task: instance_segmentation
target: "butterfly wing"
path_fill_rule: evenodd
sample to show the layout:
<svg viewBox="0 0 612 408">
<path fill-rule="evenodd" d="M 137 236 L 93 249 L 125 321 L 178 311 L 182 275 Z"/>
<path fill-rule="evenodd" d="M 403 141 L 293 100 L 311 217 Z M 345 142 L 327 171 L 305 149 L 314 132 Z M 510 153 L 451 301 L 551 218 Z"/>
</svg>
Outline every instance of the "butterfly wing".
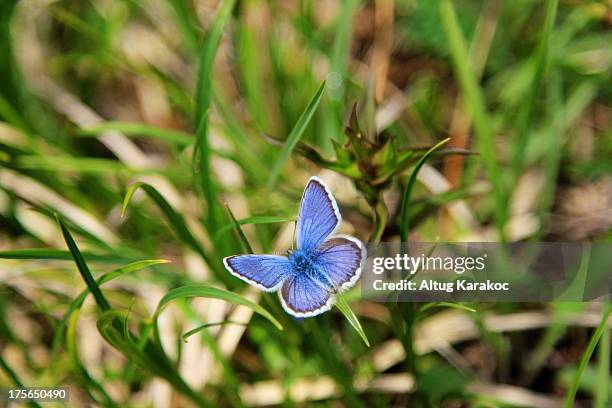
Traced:
<svg viewBox="0 0 612 408">
<path fill-rule="evenodd" d="M 275 291 L 279 289 L 285 279 L 290 275 L 291 269 L 291 263 L 287 257 L 275 255 L 237 255 L 227 257 L 223 260 L 225 267 L 231 274 L 252 285 L 264 291 Z"/>
<path fill-rule="evenodd" d="M 366 251 L 360 240 L 350 236 L 337 236 L 331 238 L 323 243 L 317 250 L 316 263 L 318 274 L 332 287 L 334 292 L 340 292 L 351 287 L 356 283 L 360 276 L 362 263 L 366 257 Z"/>
<path fill-rule="evenodd" d="M 331 292 L 325 287 L 311 278 L 306 274 L 294 274 L 283 283 L 279 293 L 279 297 L 284 310 L 295 317 L 302 318 L 315 316 L 324 312 L 330 309 L 334 300 Z"/>
<path fill-rule="evenodd" d="M 296 231 L 296 236 L 297 246 L 300 250 L 309 251 L 315 250 L 328 237 L 336 230 L 341 221 L 341 216 L 336 201 L 327 187 L 318 177 L 312 177 L 309 181 L 303 193 L 298 219 Z"/>
</svg>

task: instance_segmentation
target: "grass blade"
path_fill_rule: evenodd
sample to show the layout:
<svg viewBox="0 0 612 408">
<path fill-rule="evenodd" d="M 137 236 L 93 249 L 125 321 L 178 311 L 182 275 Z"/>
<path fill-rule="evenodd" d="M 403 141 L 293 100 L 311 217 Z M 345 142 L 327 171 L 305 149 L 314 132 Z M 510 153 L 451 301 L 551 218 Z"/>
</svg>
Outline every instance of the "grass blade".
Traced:
<svg viewBox="0 0 612 408">
<path fill-rule="evenodd" d="M 67 339 L 67 349 L 73 365 L 76 371 L 81 378 L 80 381 L 84 383 L 85 388 L 90 397 L 99 404 L 109 407 L 118 407 L 118 406 L 109 395 L 101 384 L 93 378 L 82 363 L 78 351 L 76 334 L 77 326 L 77 322 L 79 314 L 79 310 L 74 310 L 68 314 L 68 319 L 66 335 Z M 100 394 L 100 396 L 103 400 L 103 402 L 98 400 L 92 392 L 93 391 Z"/>
<path fill-rule="evenodd" d="M 103 312 L 111 309 L 110 305 L 102 293 L 92 275 L 85 261 L 69 231 L 60 217 L 56 215 L 57 222 L 58 222 L 62 232 L 65 241 L 81 275 L 87 286 L 93 295 L 99 307 Z"/>
<path fill-rule="evenodd" d="M 174 12 L 175 21 L 191 51 L 197 51 L 200 41 L 199 37 L 197 19 L 195 11 L 187 4 L 192 3 L 185 0 L 170 0 L 168 1 Z"/>
<path fill-rule="evenodd" d="M 503 241 L 504 235 L 505 216 L 504 210 L 506 203 L 504 194 L 503 183 L 496 159 L 494 136 L 491 127 L 491 121 L 486 109 L 484 97 L 478 83 L 476 75 L 470 63 L 471 59 L 457 17 L 452 0 L 443 0 L 438 3 L 442 23 L 455 71 L 468 108 L 472 116 L 479 149 L 487 175 L 494 187 L 495 209 L 495 220 L 500 235 Z"/>
<path fill-rule="evenodd" d="M 259 216 L 255 216 L 244 218 L 239 220 L 235 220 L 236 223 L 241 226 L 244 225 L 250 225 L 267 224 L 276 223 L 293 222 L 297 219 L 294 217 L 290 217 L 270 216 L 263 215 Z M 235 223 L 233 222 L 228 224 L 224 225 L 218 229 L 216 235 L 221 235 L 226 233 L 231 230 L 235 227 Z M 0 258 L 2 253 L 0 251 Z"/>
<path fill-rule="evenodd" d="M 558 0 L 547 0 L 546 5 L 546 12 L 539 42 L 535 54 L 536 63 L 535 72 L 529 88 L 529 93 L 524 102 L 524 110 L 519 118 L 519 122 L 517 125 L 516 141 L 512 164 L 513 174 L 513 180 L 516 180 L 520 175 L 524 161 L 526 147 L 528 140 L 528 135 L 531 129 L 531 121 L 537 96 L 543 77 L 547 70 L 550 58 L 550 44 L 558 7 Z"/>
<path fill-rule="evenodd" d="M 150 260 L 146 260 L 136 261 L 121 267 L 101 276 L 97 281 L 98 285 L 102 285 L 123 275 L 129 273 L 135 272 L 155 265 L 166 264 L 172 262 L 164 259 L 152 259 Z"/>
<path fill-rule="evenodd" d="M 154 339 L 148 337 L 144 338 L 142 344 L 136 341 L 127 326 L 126 316 L 116 310 L 109 310 L 101 315 L 97 322 L 97 326 L 98 330 L 104 339 L 116 349 L 122 353 L 128 360 L 133 361 L 148 372 L 165 379 L 177 390 L 195 402 L 198 407 L 212 407 L 213 405 L 201 394 L 193 390 L 183 379 L 177 371 L 174 365 L 167 356 L 159 342 Z"/>
<path fill-rule="evenodd" d="M 599 345 L 598 356 L 597 377 L 595 395 L 594 408 L 603 408 L 608 407 L 609 395 L 610 364 L 611 346 L 610 329 L 606 327 L 603 332 Z"/>
<path fill-rule="evenodd" d="M 198 326 L 197 327 L 193 329 L 188 331 L 181 336 L 186 343 L 188 338 L 197 333 L 210 327 L 223 326 L 221 325 L 232 324 L 246 326 L 246 323 L 236 322 L 227 320 L 227 321 L 218 322 L 214 323 L 209 323 Z"/>
<path fill-rule="evenodd" d="M 527 359 L 519 384 L 526 386 L 530 385 L 535 377 L 543 367 L 558 341 L 564 336 L 567 330 L 567 317 L 562 314 L 562 309 L 557 305 L 567 303 L 569 306 L 570 302 L 561 302 L 553 305 L 553 310 L 552 319 L 550 325 L 546 327 L 543 334 Z"/>
<path fill-rule="evenodd" d="M 448 138 L 441 141 L 426 152 L 417 163 L 407 183 L 403 196 L 401 211 L 401 216 L 400 220 L 401 224 L 400 232 L 401 242 L 407 242 L 409 223 L 408 207 L 411 197 L 413 188 L 416 181 L 419 170 L 421 169 L 431 155 L 439 148 L 449 141 L 450 139 Z"/>
<path fill-rule="evenodd" d="M 187 133 L 175 130 L 134 122 L 108 121 L 79 129 L 77 132 L 80 136 L 96 136 L 103 132 L 112 131 L 116 131 L 120 132 L 126 136 L 134 137 L 135 136 L 144 136 L 153 138 L 184 146 L 194 145 L 195 141 L 195 137 Z"/>
<path fill-rule="evenodd" d="M 259 131 L 263 131 L 268 128 L 270 118 L 266 111 L 267 103 L 266 94 L 264 90 L 266 85 L 262 69 L 264 66 L 261 61 L 266 56 L 257 42 L 261 41 L 261 36 L 248 22 L 249 20 L 248 15 L 254 12 L 250 10 L 256 8 L 255 4 L 249 3 L 245 3 L 241 12 L 241 22 L 237 26 L 237 44 L 236 48 L 237 56 L 243 63 L 238 66 L 240 75 L 241 83 L 244 89 L 245 99 L 248 106 L 249 112 L 252 116 Z"/>
<path fill-rule="evenodd" d="M 245 234 L 240 225 L 236 219 L 229 206 L 230 205 L 226 205 L 227 211 L 233 223 L 234 228 L 239 239 L 245 251 L 252 255 L 254 252 Z"/>
<path fill-rule="evenodd" d="M 90 292 L 89 289 L 85 289 L 79 293 L 69 305 L 67 310 L 62 319 L 55 328 L 55 336 L 53 340 L 52 355 L 56 356 L 64 339 L 65 329 L 69 321 L 70 317 L 74 312 L 79 310 L 85 301 L 87 296 Z M 168 263 L 171 262 L 163 259 L 155 259 L 151 260 L 146 260 L 138 261 L 128 264 L 103 275 L 96 281 L 97 285 L 101 286 L 127 273 L 131 273 L 155 265 Z"/>
<path fill-rule="evenodd" d="M 333 38 L 334 40 L 330 53 L 330 75 L 333 75 L 335 83 L 333 87 L 329 87 L 328 90 L 330 96 L 323 104 L 321 114 L 321 125 L 320 130 L 316 136 L 317 146 L 324 152 L 332 148 L 331 140 L 341 141 L 342 130 L 343 106 L 344 97 L 346 93 L 348 80 L 347 71 L 347 67 L 352 44 L 352 37 L 355 14 L 359 4 L 359 0 L 342 0 L 340 3 L 340 10 L 337 16 Z"/>
<path fill-rule="evenodd" d="M 224 28 L 231 16 L 232 11 L 236 2 L 235 0 L 228 0 L 220 3 L 219 9 L 214 19 L 214 23 L 208 32 L 201 50 L 199 61 L 198 82 L 196 100 L 196 123 L 200 122 L 205 114 L 209 109 L 212 98 L 212 74 L 215 57 L 220 43 Z"/>
<path fill-rule="evenodd" d="M 153 168 L 145 168 L 131 167 L 115 160 L 99 158 L 92 158 L 61 156 L 57 155 L 52 156 L 36 155 L 21 155 L 16 158 L 15 164 L 18 169 L 60 172 L 74 172 L 84 174 L 92 174 L 125 173 L 129 175 L 136 174 L 147 174 L 159 172 L 160 171 Z"/>
<path fill-rule="evenodd" d="M 321 360 L 322 367 L 335 381 L 339 387 L 346 405 L 352 408 L 367 407 L 355 389 L 352 377 L 346 373 L 351 372 L 349 367 L 338 353 L 337 347 L 330 340 L 330 333 L 323 324 L 322 319 L 306 319 L 304 324 L 309 330 L 303 334 L 307 336 L 308 341 L 318 353 Z"/>
<path fill-rule="evenodd" d="M 20 388 L 26 388 L 24 384 L 17 375 L 14 371 L 6 362 L 0 354 L 0 367 L 8 377 L 12 380 L 14 384 Z M 31 406 L 37 408 L 42 408 L 42 406 L 35 401 L 29 399 L 28 404 Z"/>
<path fill-rule="evenodd" d="M 176 288 L 171 290 L 163 296 L 158 305 L 155 314 L 156 316 L 160 314 L 164 307 L 174 300 L 195 297 L 203 297 L 223 300 L 236 305 L 246 306 L 267 319 L 276 326 L 280 330 L 284 330 L 279 321 L 265 309 L 259 305 L 241 296 L 229 291 L 204 284 L 195 284 Z"/>
<path fill-rule="evenodd" d="M 340 294 L 336 298 L 336 307 L 340 310 L 347 320 L 353 327 L 357 332 L 367 346 L 370 347 L 370 343 L 359 321 L 354 313 L 344 298 Z"/>
<path fill-rule="evenodd" d="M 564 408 L 571 408 L 574 406 L 574 402 L 581 380 L 583 374 L 594 351 L 605 330 L 607 330 L 608 319 L 612 309 L 609 303 L 606 302 L 602 312 L 602 319 L 598 325 L 585 350 L 579 363 L 578 368 L 575 374 L 568 392 L 565 399 Z"/>
<path fill-rule="evenodd" d="M 288 136 L 286 141 L 282 148 L 276 161 L 273 166 L 268 180 L 267 187 L 270 191 L 274 187 L 284 164 L 286 161 L 310 122 L 321 100 L 325 87 L 325 81 L 323 81 L 296 123 Z"/>
<path fill-rule="evenodd" d="M 223 371 L 224 383 L 227 392 L 231 394 L 229 403 L 228 405 L 239 407 L 244 407 L 244 404 L 240 401 L 239 383 L 238 376 L 227 357 L 220 349 L 216 337 L 207 331 L 200 331 L 202 346 L 206 347 L 221 366 Z M 198 320 L 198 315 L 188 305 L 187 299 L 179 299 L 178 306 L 193 320 Z M 160 332 L 156 329 L 156 335 Z M 242 324 L 246 327 L 247 323 Z M 214 322 L 212 326 L 216 325 Z"/>
<path fill-rule="evenodd" d="M 19 114 L 7 100 L 0 93 L 0 117 L 5 121 L 19 128 L 24 130 L 28 129 L 24 122 Z"/>
<path fill-rule="evenodd" d="M 423 306 L 419 309 L 419 313 L 421 313 L 432 308 L 437 307 L 448 307 L 462 310 L 470 312 L 474 312 L 477 310 L 459 303 L 447 302 L 441 301 L 443 302 L 432 302 L 427 304 Z"/>
<path fill-rule="evenodd" d="M 236 0 L 228 0 L 221 3 L 213 24 L 206 36 L 199 59 L 198 82 L 196 96 L 196 111 L 195 122 L 197 126 L 197 140 L 193 158 L 198 157 L 200 185 L 208 207 L 207 220 L 209 231 L 215 231 L 217 227 L 217 208 L 215 187 L 210 162 L 210 147 L 208 141 L 208 113 L 212 99 L 212 75 L 215 56 L 220 43 L 224 27 L 229 20 Z"/>
<path fill-rule="evenodd" d="M 73 260 L 70 251 L 45 248 L 35 248 L 31 249 L 18 249 L 14 250 L 0 251 L 0 259 L 12 259 L 35 260 Z M 111 263 L 116 263 L 124 261 L 126 260 L 112 256 L 100 255 L 86 252 L 81 252 L 81 254 L 85 259 L 89 261 Z"/>
<path fill-rule="evenodd" d="M 152 186 L 146 183 L 138 182 L 131 186 L 126 193 L 122 206 L 122 216 L 124 215 L 132 196 L 138 189 L 142 189 L 158 206 L 164 214 L 175 233 L 181 240 L 197 253 L 211 266 L 211 262 L 200 244 L 187 227 L 186 222 L 183 216 L 174 210 L 174 209 L 161 194 Z"/>
</svg>

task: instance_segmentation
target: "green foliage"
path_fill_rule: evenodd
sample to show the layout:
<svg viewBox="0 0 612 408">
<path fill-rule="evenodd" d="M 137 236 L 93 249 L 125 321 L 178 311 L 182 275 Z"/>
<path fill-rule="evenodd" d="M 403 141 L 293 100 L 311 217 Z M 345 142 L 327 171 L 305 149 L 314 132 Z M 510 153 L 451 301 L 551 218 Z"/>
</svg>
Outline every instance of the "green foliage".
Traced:
<svg viewBox="0 0 612 408">
<path fill-rule="evenodd" d="M 94 279 L 85 261 L 69 231 L 59 216 L 57 216 L 57 221 L 61 229 L 62 234 L 77 267 L 90 292 L 91 292 L 95 299 L 98 306 L 102 311 L 106 311 L 110 309 L 110 305 L 102 293 L 97 283 Z"/>
<path fill-rule="evenodd" d="M 208 113 L 213 96 L 212 76 L 213 66 L 217 50 L 223 33 L 223 29 L 230 17 L 236 0 L 228 0 L 223 2 L 211 28 L 206 37 L 200 53 L 197 91 L 195 101 L 195 122 L 197 126 L 196 138 L 197 142 L 195 151 L 199 153 L 196 160 L 199 164 L 199 172 L 200 186 L 208 207 L 206 223 L 213 232 L 218 227 L 217 220 L 218 215 L 215 182 L 212 176 L 210 144 L 208 140 L 209 132 Z"/>
<path fill-rule="evenodd" d="M 370 343 L 359 321 L 355 315 L 342 295 L 338 295 L 336 299 L 336 306 L 341 312 L 357 332 L 367 346 L 370 347 Z"/>
<path fill-rule="evenodd" d="M 419 171 L 434 152 L 451 139 L 445 139 L 440 142 L 427 151 L 416 164 L 414 169 L 410 176 L 405 188 L 402 202 L 400 232 L 401 242 L 408 242 L 409 215 L 408 210 L 413 188 L 416 182 L 417 176 Z"/>
<path fill-rule="evenodd" d="M 154 138 L 183 146 L 188 146 L 195 143 L 195 138 L 189 134 L 184 132 L 168 129 L 164 129 L 159 127 L 146 125 L 139 123 L 126 122 L 108 121 L 92 126 L 87 127 L 78 131 L 80 135 L 92 137 L 108 131 L 117 131 L 127 136 L 135 137 L 136 136 Z"/>
<path fill-rule="evenodd" d="M 504 240 L 504 233 L 505 216 L 504 209 L 506 197 L 504 197 L 505 189 L 501 177 L 496 157 L 492 121 L 487 110 L 484 97 L 471 63 L 467 45 L 458 23 L 455 9 L 452 1 L 448 0 L 439 1 L 440 13 L 454 67 L 467 105 L 471 114 L 474 124 L 474 129 L 477 136 L 478 149 L 482 155 L 484 167 L 493 186 L 493 194 L 495 198 L 495 217 L 501 240 Z"/>
<path fill-rule="evenodd" d="M 246 306 L 267 319 L 276 326 L 277 329 L 282 330 L 283 328 L 279 321 L 274 318 L 270 313 L 260 306 L 245 298 L 232 292 L 213 287 L 208 285 L 199 284 L 176 288 L 165 294 L 158 304 L 155 314 L 156 317 L 169 303 L 178 299 L 198 297 L 204 297 L 224 300 L 233 304 Z"/>
<path fill-rule="evenodd" d="M 605 331 L 608 331 L 608 318 L 612 310 L 612 308 L 609 303 L 605 303 L 602 313 L 601 320 L 591 338 L 581 358 L 577 369 L 565 398 L 565 402 L 564 407 L 569 408 L 573 407 L 575 399 L 583 374 L 594 351 L 600 339 Z"/>
<path fill-rule="evenodd" d="M 166 200 L 153 186 L 142 182 L 133 184 L 128 190 L 123 201 L 121 212 L 123 216 L 134 193 L 139 189 L 143 189 L 152 200 L 157 204 L 164 214 L 175 233 L 181 240 L 204 259 L 210 266 L 212 262 L 200 244 L 187 226 L 184 217 L 173 209 L 171 205 Z"/>
<path fill-rule="evenodd" d="M 0 2 L 0 340 L 0 382 L 22 387 L 66 384 L 74 390 L 71 406 L 146 406 L 157 377 L 171 386 L 171 399 L 158 404 L 240 407 L 261 401 L 260 385 L 286 406 L 309 404 L 315 395 L 323 405 L 373 406 L 512 405 L 503 392 L 490 396 L 473 392 L 475 377 L 495 391 L 495 383 L 514 386 L 527 395 L 549 398 L 566 388 L 566 404 L 609 404 L 609 332 L 603 320 L 594 331 L 582 326 L 591 307 L 574 303 L 464 305 L 450 302 L 378 305 L 362 300 L 358 287 L 338 297 L 334 310 L 302 321 L 286 314 L 275 296 L 263 293 L 257 301 L 242 295 L 245 284 L 223 269 L 222 257 L 238 253 L 273 252 L 291 247 L 291 232 L 305 180 L 316 174 L 329 181 L 338 199 L 346 230 L 370 243 L 406 241 L 409 233 L 428 242 L 491 238 L 493 229 L 500 240 L 611 240 L 602 202 L 608 193 L 612 147 L 609 125 L 611 55 L 608 12 L 600 2 L 438 0 L 309 2 L 221 1 L 83 2 L 68 0 L 31 7 L 15 1 Z M 185 372 L 193 355 L 205 378 Z M 448 343 L 433 343 L 427 335 L 429 328 L 443 327 L 435 334 Z M 432 168 L 422 184 L 417 177 L 425 162 Z M 496 324 L 512 318 L 512 334 Z M 374 99 L 382 77 L 385 81 L 382 99 Z M 175 307 L 159 315 L 170 301 Z"/>
</svg>

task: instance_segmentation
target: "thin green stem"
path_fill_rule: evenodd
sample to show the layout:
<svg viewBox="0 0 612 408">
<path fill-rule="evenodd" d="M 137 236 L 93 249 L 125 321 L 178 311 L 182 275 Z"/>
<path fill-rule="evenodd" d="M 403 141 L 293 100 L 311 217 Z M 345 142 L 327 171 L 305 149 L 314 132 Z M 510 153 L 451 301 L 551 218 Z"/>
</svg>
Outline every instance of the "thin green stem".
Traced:
<svg viewBox="0 0 612 408">
<path fill-rule="evenodd" d="M 0 367 L 5 373 L 13 382 L 17 386 L 21 388 L 25 388 L 25 386 L 18 376 L 6 362 L 0 354 Z M 28 404 L 33 407 L 38 408 L 42 408 L 40 404 L 35 401 L 29 401 Z"/>
<path fill-rule="evenodd" d="M 392 321 L 392 327 L 396 336 L 400 340 L 406 356 L 406 369 L 413 375 L 415 383 L 415 397 L 421 406 L 425 407 L 429 406 L 428 398 L 420 391 L 420 384 L 421 378 L 417 360 L 417 355 L 414 346 L 414 326 L 417 315 L 417 311 L 414 303 L 400 303 L 394 302 L 389 304 L 389 309 Z"/>
<path fill-rule="evenodd" d="M 611 348 L 611 336 L 610 329 L 606 328 L 603 332 L 599 346 L 598 355 L 597 380 L 594 407 L 597 408 L 603 408 L 608 407 L 609 395 L 610 364 Z"/>
<path fill-rule="evenodd" d="M 526 98 L 523 111 L 518 123 L 515 149 L 513 157 L 513 180 L 517 179 L 522 169 L 529 132 L 532 128 L 531 120 L 533 115 L 536 98 L 539 91 L 543 76 L 548 69 L 550 43 L 558 6 L 558 0 L 547 0 L 545 19 L 537 49 L 535 53 L 536 62 L 535 71 L 531 85 L 529 88 L 530 92 Z"/>
<path fill-rule="evenodd" d="M 435 145 L 426 152 L 417 163 L 412 173 L 409 178 L 403 195 L 400 220 L 401 223 L 400 230 L 401 243 L 406 243 L 408 239 L 409 217 L 408 211 L 409 207 L 409 202 L 411 198 L 413 189 L 419 172 L 431 155 L 439 148 L 450 140 L 448 137 Z"/>
<path fill-rule="evenodd" d="M 471 113 L 477 138 L 477 146 L 481 154 L 486 173 L 493 186 L 494 191 L 495 207 L 494 216 L 501 240 L 504 240 L 505 212 L 506 200 L 503 182 L 496 158 L 495 143 L 495 136 L 491 124 L 491 120 L 486 109 L 485 101 L 470 59 L 469 51 L 459 24 L 452 0 L 442 0 L 439 4 L 440 15 L 448 43 L 453 65 L 468 108 Z"/>
<path fill-rule="evenodd" d="M 582 377 L 590 359 L 597 345 L 605 330 L 607 330 L 607 325 L 611 310 L 610 303 L 606 302 L 602 312 L 602 318 L 588 344 L 586 349 L 583 354 L 573 379 L 565 400 L 564 408 L 571 408 L 574 406 L 574 402 Z"/>
</svg>

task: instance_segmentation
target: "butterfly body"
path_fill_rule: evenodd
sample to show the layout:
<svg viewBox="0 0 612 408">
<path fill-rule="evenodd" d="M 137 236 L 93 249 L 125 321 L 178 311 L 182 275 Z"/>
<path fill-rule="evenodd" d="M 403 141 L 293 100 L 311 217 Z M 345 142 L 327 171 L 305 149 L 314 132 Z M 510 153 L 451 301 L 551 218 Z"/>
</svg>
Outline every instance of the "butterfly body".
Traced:
<svg viewBox="0 0 612 408">
<path fill-rule="evenodd" d="M 303 273 L 310 274 L 316 265 L 316 258 L 315 253 L 311 251 L 296 250 L 288 253 L 288 258 L 291 263 L 292 267 L 292 273 L 297 274 Z"/>
<path fill-rule="evenodd" d="M 360 277 L 362 263 L 365 258 L 365 250 L 362 243 L 352 236 L 332 236 L 340 224 L 341 218 L 337 204 L 326 185 L 318 177 L 312 177 L 304 190 L 296 230 L 296 248 L 288 252 L 287 256 L 273 255 L 235 255 L 224 259 L 225 268 L 235 276 L 265 291 L 278 291 L 281 304 L 288 313 L 299 318 L 315 316 L 330 309 L 335 299 L 335 295 L 353 286 Z"/>
<path fill-rule="evenodd" d="M 291 262 L 293 275 L 305 275 L 311 279 L 320 286 L 328 290 L 333 290 L 333 285 L 328 280 L 321 265 L 320 266 L 317 257 L 318 253 L 315 251 L 305 251 L 300 249 L 289 252 L 288 257 L 289 261 Z"/>
</svg>

